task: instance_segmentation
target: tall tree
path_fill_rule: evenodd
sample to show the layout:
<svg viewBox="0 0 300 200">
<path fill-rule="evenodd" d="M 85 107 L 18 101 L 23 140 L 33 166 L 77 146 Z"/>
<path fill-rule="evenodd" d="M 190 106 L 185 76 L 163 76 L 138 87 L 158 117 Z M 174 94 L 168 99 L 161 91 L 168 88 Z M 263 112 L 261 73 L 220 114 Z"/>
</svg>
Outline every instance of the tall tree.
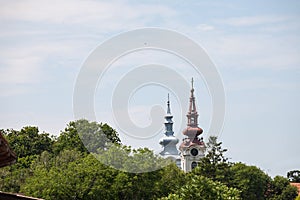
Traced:
<svg viewBox="0 0 300 200">
<path fill-rule="evenodd" d="M 213 136 L 211 136 L 210 138 L 209 136 L 209 141 L 207 144 L 207 153 L 205 157 L 201 159 L 197 166 L 193 171 L 192 173 L 210 178 L 215 181 L 219 181 L 224 183 L 230 186 L 231 177 L 232 177 L 230 169 L 230 164 L 224 154 L 228 150 L 222 148 L 222 142 L 217 142 L 217 137 Z"/>
<path fill-rule="evenodd" d="M 57 155 L 62 149 L 75 149 L 82 152 L 97 152 L 98 149 L 106 149 L 109 143 L 120 144 L 120 140 L 117 132 L 111 127 L 109 125 L 95 122 L 90 122 L 84 119 L 75 121 L 71 121 L 57 139 L 54 145 L 54 151 Z"/>
</svg>

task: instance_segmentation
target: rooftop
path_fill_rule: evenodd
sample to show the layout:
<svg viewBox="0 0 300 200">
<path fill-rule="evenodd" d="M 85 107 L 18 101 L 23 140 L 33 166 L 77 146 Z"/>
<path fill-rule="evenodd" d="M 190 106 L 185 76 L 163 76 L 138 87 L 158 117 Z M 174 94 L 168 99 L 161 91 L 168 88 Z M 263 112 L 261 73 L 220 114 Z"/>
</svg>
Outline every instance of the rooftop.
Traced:
<svg viewBox="0 0 300 200">
<path fill-rule="evenodd" d="M 7 141 L 4 137 L 2 133 L 0 131 L 0 167 L 2 167 L 10 165 L 15 163 L 17 158 L 16 154 L 15 154 L 9 146 L 8 142 Z"/>
</svg>

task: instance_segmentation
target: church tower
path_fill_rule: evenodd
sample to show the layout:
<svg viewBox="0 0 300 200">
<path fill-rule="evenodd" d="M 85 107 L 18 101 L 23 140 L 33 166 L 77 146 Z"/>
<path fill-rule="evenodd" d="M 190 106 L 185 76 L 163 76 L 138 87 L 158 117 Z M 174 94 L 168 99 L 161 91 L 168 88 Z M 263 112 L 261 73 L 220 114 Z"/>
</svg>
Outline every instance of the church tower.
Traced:
<svg viewBox="0 0 300 200">
<path fill-rule="evenodd" d="M 177 166 L 180 167 L 181 162 L 180 159 L 179 152 L 177 149 L 176 144 L 180 141 L 174 135 L 173 127 L 173 123 L 172 119 L 173 117 L 171 113 L 170 106 L 169 94 L 168 93 L 167 109 L 167 113 L 165 117 L 165 131 L 164 135 L 160 140 L 159 142 L 161 146 L 162 144 L 163 149 L 164 150 L 160 152 L 160 155 L 165 158 L 170 158 L 175 161 Z"/>
<path fill-rule="evenodd" d="M 205 150 L 206 148 L 202 137 L 201 139 L 197 138 L 203 133 L 203 130 L 199 127 L 198 126 L 198 113 L 196 109 L 196 107 L 194 93 L 193 78 L 192 81 L 192 86 L 188 112 L 186 116 L 187 116 L 187 128 L 183 131 L 183 135 L 187 136 L 183 140 L 179 148 L 179 149 L 181 153 L 181 167 L 183 171 L 188 172 L 192 170 L 192 169 L 196 167 L 200 159 L 204 157 Z"/>
</svg>

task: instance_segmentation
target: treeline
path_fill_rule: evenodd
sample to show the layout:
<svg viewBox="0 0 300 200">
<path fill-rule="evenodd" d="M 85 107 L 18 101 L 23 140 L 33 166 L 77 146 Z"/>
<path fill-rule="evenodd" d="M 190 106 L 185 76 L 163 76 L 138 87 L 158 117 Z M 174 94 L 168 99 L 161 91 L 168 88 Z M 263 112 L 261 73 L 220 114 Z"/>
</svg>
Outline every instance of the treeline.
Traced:
<svg viewBox="0 0 300 200">
<path fill-rule="evenodd" d="M 273 179 L 257 167 L 253 166 L 248 166 L 242 163 L 231 163 L 224 155 L 227 150 L 222 148 L 222 143 L 217 141 L 217 137 L 211 137 L 207 144 L 208 149 L 206 157 L 202 159 L 198 166 L 191 173 L 185 173 L 172 162 L 161 158 L 148 149 L 144 148 L 135 150 L 130 147 L 122 145 L 117 132 L 107 124 L 78 120 L 68 124 L 57 138 L 47 133 L 40 133 L 37 127 L 25 127 L 19 131 L 10 129 L 1 131 L 18 157 L 17 163 L 8 167 L 0 168 L 0 191 L 22 193 L 29 196 L 38 197 L 46 199 L 129 199 L 151 199 L 172 200 L 186 199 L 225 200 L 229 199 L 262 200 L 294 200 L 297 195 L 297 189 L 290 185 L 288 178 L 277 176 Z M 132 172 L 143 172 L 149 171 L 145 173 L 129 173 Z"/>
</svg>

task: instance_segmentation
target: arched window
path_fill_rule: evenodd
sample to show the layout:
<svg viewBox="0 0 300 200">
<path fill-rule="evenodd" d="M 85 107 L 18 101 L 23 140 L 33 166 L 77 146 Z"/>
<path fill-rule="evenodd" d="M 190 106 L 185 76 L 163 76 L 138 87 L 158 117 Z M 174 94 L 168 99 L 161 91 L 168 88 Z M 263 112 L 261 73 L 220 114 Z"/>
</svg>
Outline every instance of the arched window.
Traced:
<svg viewBox="0 0 300 200">
<path fill-rule="evenodd" d="M 192 170 L 193 169 L 197 166 L 197 162 L 192 162 L 191 165 Z"/>
</svg>

